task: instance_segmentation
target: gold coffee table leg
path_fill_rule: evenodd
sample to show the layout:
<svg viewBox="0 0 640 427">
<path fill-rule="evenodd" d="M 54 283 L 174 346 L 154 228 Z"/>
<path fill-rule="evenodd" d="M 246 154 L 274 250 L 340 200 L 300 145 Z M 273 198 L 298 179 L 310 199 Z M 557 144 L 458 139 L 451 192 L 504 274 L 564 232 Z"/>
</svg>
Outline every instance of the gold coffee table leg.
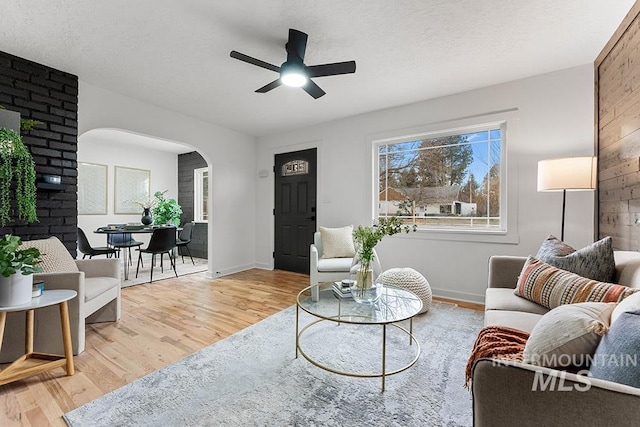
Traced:
<svg viewBox="0 0 640 427">
<path fill-rule="evenodd" d="M 382 392 L 386 391 L 385 390 L 385 386 L 386 366 L 386 324 L 383 324 L 382 348 L 382 370 L 381 374 L 382 382 Z"/>
<path fill-rule="evenodd" d="M 300 305 L 296 304 L 296 330 L 295 349 L 295 358 L 299 357 L 298 356 L 299 340 L 299 306 Z"/>
</svg>

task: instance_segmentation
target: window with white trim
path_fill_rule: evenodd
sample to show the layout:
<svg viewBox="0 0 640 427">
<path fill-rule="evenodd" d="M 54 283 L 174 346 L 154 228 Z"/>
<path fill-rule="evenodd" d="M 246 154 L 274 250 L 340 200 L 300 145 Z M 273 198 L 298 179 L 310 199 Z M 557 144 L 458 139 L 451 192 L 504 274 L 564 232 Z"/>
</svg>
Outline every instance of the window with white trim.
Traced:
<svg viewBox="0 0 640 427">
<path fill-rule="evenodd" d="M 378 208 L 377 213 L 379 217 L 397 215 L 406 223 L 415 224 L 422 230 L 506 231 L 506 204 L 504 150 L 506 122 L 472 126 L 439 132 L 432 132 L 375 143 L 377 154 Z"/>
<path fill-rule="evenodd" d="M 194 169 L 194 220 L 197 222 L 208 222 L 208 168 L 202 168 Z"/>
</svg>

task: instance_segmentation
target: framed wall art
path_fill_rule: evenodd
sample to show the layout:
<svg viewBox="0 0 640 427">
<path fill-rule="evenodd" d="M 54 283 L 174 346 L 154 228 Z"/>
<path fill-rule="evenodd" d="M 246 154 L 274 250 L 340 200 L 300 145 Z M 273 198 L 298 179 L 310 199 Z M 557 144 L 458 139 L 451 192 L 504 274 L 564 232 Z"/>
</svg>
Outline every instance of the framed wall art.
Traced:
<svg viewBox="0 0 640 427">
<path fill-rule="evenodd" d="M 142 213 L 142 208 L 135 202 L 149 199 L 150 195 L 150 170 L 140 169 L 125 167 L 115 166 L 114 189 L 114 214 L 137 214 Z"/>
<path fill-rule="evenodd" d="M 107 214 L 107 190 L 108 169 L 107 165 L 83 162 L 79 162 L 78 167 L 78 215 L 94 215 Z"/>
</svg>

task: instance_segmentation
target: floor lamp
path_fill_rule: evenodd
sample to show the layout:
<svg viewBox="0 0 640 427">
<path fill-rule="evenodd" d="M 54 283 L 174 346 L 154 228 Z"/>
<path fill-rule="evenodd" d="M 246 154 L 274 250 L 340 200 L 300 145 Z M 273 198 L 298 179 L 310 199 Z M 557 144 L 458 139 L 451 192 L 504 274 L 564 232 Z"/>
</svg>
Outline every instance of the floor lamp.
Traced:
<svg viewBox="0 0 640 427">
<path fill-rule="evenodd" d="M 592 156 L 586 157 L 578 157 L 551 159 L 538 161 L 537 191 L 563 191 L 561 240 L 564 241 L 565 208 L 566 204 L 566 190 L 595 190 L 596 186 L 597 158 Z"/>
</svg>

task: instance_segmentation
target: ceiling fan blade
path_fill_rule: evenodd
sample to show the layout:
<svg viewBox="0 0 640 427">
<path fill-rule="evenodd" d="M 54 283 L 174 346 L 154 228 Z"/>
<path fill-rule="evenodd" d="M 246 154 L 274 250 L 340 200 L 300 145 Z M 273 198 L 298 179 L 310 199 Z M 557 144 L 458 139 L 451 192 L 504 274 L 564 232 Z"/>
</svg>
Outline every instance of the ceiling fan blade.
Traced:
<svg viewBox="0 0 640 427">
<path fill-rule="evenodd" d="M 306 84 L 301 87 L 310 95 L 315 99 L 317 99 L 322 96 L 326 94 L 325 93 L 316 83 L 309 79 Z"/>
<path fill-rule="evenodd" d="M 280 67 L 276 66 L 255 58 L 249 56 L 236 51 L 231 51 L 230 54 L 231 57 L 253 65 L 270 70 L 276 72 L 280 72 Z"/>
<path fill-rule="evenodd" d="M 305 54 L 308 36 L 306 33 L 293 29 L 289 29 L 289 36 L 287 44 L 285 46 L 287 53 L 287 61 L 292 61 L 296 62 L 298 61 L 303 62 Z"/>
<path fill-rule="evenodd" d="M 265 93 L 271 90 L 276 88 L 282 84 L 280 78 L 279 78 L 270 83 L 256 90 L 255 92 L 260 93 Z"/>
<path fill-rule="evenodd" d="M 348 61 L 344 62 L 307 66 L 306 69 L 309 77 L 319 77 L 344 74 L 355 73 L 356 67 L 355 61 Z"/>
</svg>

